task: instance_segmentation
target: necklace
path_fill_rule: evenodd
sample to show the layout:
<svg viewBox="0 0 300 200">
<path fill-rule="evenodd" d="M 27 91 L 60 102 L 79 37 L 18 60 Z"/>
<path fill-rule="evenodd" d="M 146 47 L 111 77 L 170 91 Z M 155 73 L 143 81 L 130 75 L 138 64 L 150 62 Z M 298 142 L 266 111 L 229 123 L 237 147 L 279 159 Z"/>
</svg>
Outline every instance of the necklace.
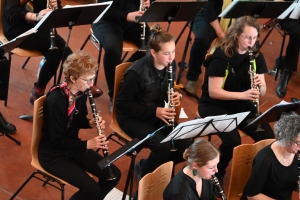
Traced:
<svg viewBox="0 0 300 200">
<path fill-rule="evenodd" d="M 286 161 L 289 165 L 291 162 L 290 160 L 286 160 L 283 155 L 282 150 L 280 146 L 278 146 L 279 148 L 279 150 L 281 154 L 282 158 L 284 161 L 285 163 Z"/>
</svg>

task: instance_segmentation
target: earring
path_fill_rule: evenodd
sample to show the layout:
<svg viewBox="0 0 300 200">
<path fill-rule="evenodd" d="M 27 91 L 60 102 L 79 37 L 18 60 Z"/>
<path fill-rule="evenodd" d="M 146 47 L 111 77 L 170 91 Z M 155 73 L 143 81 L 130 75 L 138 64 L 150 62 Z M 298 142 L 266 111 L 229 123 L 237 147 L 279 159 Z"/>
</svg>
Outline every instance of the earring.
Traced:
<svg viewBox="0 0 300 200">
<path fill-rule="evenodd" d="M 192 169 L 193 176 L 197 176 L 197 170 L 196 169 Z"/>
</svg>

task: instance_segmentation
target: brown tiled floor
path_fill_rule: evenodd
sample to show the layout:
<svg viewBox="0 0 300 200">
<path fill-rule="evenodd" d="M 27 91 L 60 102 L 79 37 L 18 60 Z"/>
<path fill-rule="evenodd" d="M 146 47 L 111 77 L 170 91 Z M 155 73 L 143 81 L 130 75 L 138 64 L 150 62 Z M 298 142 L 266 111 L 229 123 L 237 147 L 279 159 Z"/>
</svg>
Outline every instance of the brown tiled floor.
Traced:
<svg viewBox="0 0 300 200">
<path fill-rule="evenodd" d="M 29 94 L 35 80 L 38 67 L 41 57 L 31 59 L 24 70 L 20 68 L 25 59 L 24 58 L 13 55 L 12 60 L 10 79 L 8 103 L 6 108 L 1 100 L 0 105 L 0 110 L 7 120 L 17 126 L 17 133 L 12 136 L 23 143 L 19 146 L 12 141 L 5 137 L 0 137 L 0 200 L 8 199 L 34 170 L 31 166 L 30 147 L 32 126 L 32 122 L 19 119 L 20 115 L 32 113 L 32 106 L 29 102 Z M 18 195 L 18 199 L 45 200 L 59 199 L 59 191 L 48 186 L 42 187 L 39 181 L 33 179 Z M 107 88 L 105 80 L 103 76 L 103 68 L 101 65 L 97 86 L 101 88 L 105 93 L 102 97 L 96 99 L 97 108 L 99 109 L 107 124 L 105 132 L 108 134 L 112 132 L 109 126 L 111 120 L 109 110 L 109 98 L 107 94 Z M 281 43 L 281 37 L 275 30 L 270 36 L 262 48 L 269 69 L 273 68 L 275 62 L 275 58 L 279 55 L 279 50 Z M 261 111 L 265 111 L 270 107 L 280 102 L 282 99 L 278 98 L 275 92 L 277 83 L 272 75 L 266 75 L 267 86 L 268 88 L 266 95 L 260 101 Z M 74 27 L 71 33 L 70 46 L 73 51 L 78 50 L 89 33 L 89 25 L 82 26 Z M 195 99 L 187 96 L 183 93 L 184 97 L 182 103 L 183 107 L 189 118 L 187 119 L 181 119 L 182 122 L 196 118 L 197 103 Z M 288 92 L 286 96 L 283 100 L 290 101 L 291 96 L 300 99 L 300 95 L 297 89 L 300 84 L 300 73 L 298 72 L 293 74 L 288 87 Z M 114 163 L 122 170 L 122 176 L 121 180 L 117 186 L 118 190 L 123 190 L 129 166 L 130 158 L 124 157 Z M 181 61 L 183 51 L 186 38 L 186 30 L 184 34 L 177 44 L 176 55 L 176 62 Z M 177 36 L 183 27 L 185 23 L 181 22 L 172 22 L 169 32 Z M 84 138 L 92 138 L 97 134 L 96 131 L 83 131 L 79 134 Z M 84 50 L 96 57 L 98 52 L 89 42 Z M 77 189 L 71 186 L 67 186 L 65 196 L 67 200 Z M 146 158 L 149 152 L 148 150 L 142 150 L 137 157 L 137 161 L 142 158 Z M 224 189 L 226 194 L 228 187 L 228 183 L 230 172 L 230 166 L 225 178 Z M 65 39 L 67 36 L 68 28 L 61 28 L 57 30 Z M 109 145 L 111 153 L 120 147 L 112 141 Z M 213 136 L 212 142 L 218 146 L 220 142 L 219 137 Z M 248 136 L 242 139 L 243 143 L 252 143 L 253 141 Z M 186 80 L 185 76 L 186 72 L 184 72 L 181 79 L 181 83 L 185 86 Z M 68 1 L 63 1 L 63 4 L 75 4 L 74 2 Z M 199 85 L 197 93 L 200 94 L 200 88 L 201 78 L 199 78 Z M 184 164 L 176 165 L 177 172 Z M 134 181 L 134 192 L 137 187 L 136 179 Z M 263 23 L 267 20 L 263 19 L 258 21 Z M 166 23 L 161 24 L 166 28 Z M 293 199 L 297 199 L 296 194 Z M 52 83 L 50 81 L 48 88 Z"/>
</svg>

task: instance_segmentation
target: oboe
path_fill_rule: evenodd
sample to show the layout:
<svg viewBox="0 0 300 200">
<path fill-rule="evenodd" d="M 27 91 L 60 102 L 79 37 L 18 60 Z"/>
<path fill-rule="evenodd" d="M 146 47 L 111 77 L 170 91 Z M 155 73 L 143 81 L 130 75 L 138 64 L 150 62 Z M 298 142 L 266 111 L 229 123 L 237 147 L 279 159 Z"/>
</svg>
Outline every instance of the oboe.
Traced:
<svg viewBox="0 0 300 200">
<path fill-rule="evenodd" d="M 221 186 L 216 176 L 214 175 L 213 174 L 211 179 L 213 183 L 214 183 L 217 188 L 217 189 L 221 196 L 222 200 L 227 200 L 227 199 Z"/>
<path fill-rule="evenodd" d="M 56 29 L 55 28 L 51 28 L 50 31 L 50 46 L 49 50 L 52 50 L 50 51 L 58 49 L 57 44 L 56 46 L 56 41 L 55 37 L 56 33 Z M 47 8 L 53 10 L 57 9 L 53 7 L 50 5 L 50 0 L 47 0 Z"/>
<path fill-rule="evenodd" d="M 168 98 L 168 102 L 167 104 L 168 108 L 173 108 L 173 109 L 175 108 L 173 103 L 172 100 L 172 96 L 174 92 L 173 84 L 174 86 L 173 77 L 172 66 L 170 62 L 167 67 L 168 77 L 168 92 L 167 90 Z M 174 139 L 172 137 L 171 142 L 172 148 L 169 150 L 173 152 L 177 150 L 175 147 L 174 143 Z M 176 120 L 173 119 L 169 120 L 169 124 L 170 124 L 172 130 L 174 130 L 175 121 Z"/>
<path fill-rule="evenodd" d="M 89 100 L 93 115 L 93 119 L 96 125 L 96 130 L 97 128 L 98 135 L 102 135 L 103 133 L 103 131 L 100 126 L 99 119 L 99 115 L 96 108 L 96 103 L 95 105 L 94 99 L 90 88 L 86 91 L 88 92 Z M 106 180 L 110 181 L 116 179 L 116 177 L 113 173 L 112 168 L 111 170 L 110 166 L 107 166 L 107 172 L 108 170 L 107 178 Z M 107 145 L 104 146 L 107 148 L 107 150 L 103 149 L 102 148 L 104 157 L 107 157 L 109 152 L 107 147 Z"/>
<path fill-rule="evenodd" d="M 251 47 L 248 47 L 249 61 L 250 66 L 249 69 L 250 78 L 251 84 L 251 88 L 256 90 L 259 91 L 259 87 L 255 84 L 254 79 L 254 77 L 256 74 L 253 63 L 254 61 L 253 51 Z M 259 98 L 258 98 L 254 101 L 253 102 L 254 106 L 256 110 L 255 117 L 258 117 L 260 115 L 259 106 Z M 257 127 L 256 132 L 263 131 L 264 131 L 261 127 L 260 123 Z"/>
<path fill-rule="evenodd" d="M 144 21 L 141 25 L 141 27 L 142 31 L 140 41 L 141 39 L 141 43 L 139 51 L 146 51 L 147 49 L 146 50 L 145 39 L 145 32 L 146 24 Z M 140 5 L 139 9 L 140 11 L 144 11 L 146 10 L 144 6 L 144 0 L 140 0 Z"/>
</svg>

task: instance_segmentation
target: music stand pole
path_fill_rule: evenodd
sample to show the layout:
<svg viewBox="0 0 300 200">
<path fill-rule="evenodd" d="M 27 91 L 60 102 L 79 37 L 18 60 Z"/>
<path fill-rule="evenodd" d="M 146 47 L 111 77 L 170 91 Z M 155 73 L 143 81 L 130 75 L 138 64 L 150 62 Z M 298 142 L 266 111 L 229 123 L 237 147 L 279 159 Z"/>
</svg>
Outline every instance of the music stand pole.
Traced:
<svg viewBox="0 0 300 200">
<path fill-rule="evenodd" d="M 129 199 L 131 199 L 132 193 L 133 184 L 134 170 L 134 165 L 136 156 L 138 151 L 137 149 L 139 149 L 144 145 L 147 140 L 153 136 L 159 131 L 168 126 L 164 125 L 152 133 L 148 134 L 144 139 L 140 140 L 137 138 L 135 138 L 122 147 L 111 154 L 105 157 L 105 158 L 98 162 L 98 166 L 102 169 L 103 169 L 108 166 L 109 166 L 114 162 L 125 155 L 130 156 L 131 158 L 130 169 L 129 167 L 128 175 L 126 181 L 125 188 L 124 188 L 122 200 L 125 200 L 127 192 L 130 183 L 130 194 Z"/>
</svg>

